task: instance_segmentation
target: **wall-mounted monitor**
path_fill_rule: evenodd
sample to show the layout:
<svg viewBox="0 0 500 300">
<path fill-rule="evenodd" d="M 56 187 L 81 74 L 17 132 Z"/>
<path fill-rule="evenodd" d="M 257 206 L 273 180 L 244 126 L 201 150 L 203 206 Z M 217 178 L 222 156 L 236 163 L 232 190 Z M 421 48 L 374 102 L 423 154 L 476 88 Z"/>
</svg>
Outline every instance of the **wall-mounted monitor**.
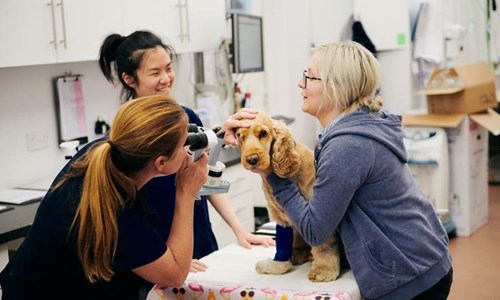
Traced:
<svg viewBox="0 0 500 300">
<path fill-rule="evenodd" d="M 259 72 L 264 70 L 263 45 L 262 17 L 235 13 L 231 14 L 232 26 L 232 36 L 231 59 L 233 67 L 233 73 Z"/>
</svg>

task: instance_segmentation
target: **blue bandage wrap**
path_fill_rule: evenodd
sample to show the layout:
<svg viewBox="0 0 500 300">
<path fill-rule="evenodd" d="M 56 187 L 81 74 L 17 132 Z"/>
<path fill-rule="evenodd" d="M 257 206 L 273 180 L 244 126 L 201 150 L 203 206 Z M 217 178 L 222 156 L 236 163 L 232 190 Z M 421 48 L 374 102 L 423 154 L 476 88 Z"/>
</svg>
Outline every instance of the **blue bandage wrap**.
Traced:
<svg viewBox="0 0 500 300">
<path fill-rule="evenodd" d="M 275 256 L 273 260 L 276 261 L 288 261 L 291 257 L 293 242 L 293 231 L 291 227 L 286 227 L 276 224 L 276 252 Z"/>
</svg>

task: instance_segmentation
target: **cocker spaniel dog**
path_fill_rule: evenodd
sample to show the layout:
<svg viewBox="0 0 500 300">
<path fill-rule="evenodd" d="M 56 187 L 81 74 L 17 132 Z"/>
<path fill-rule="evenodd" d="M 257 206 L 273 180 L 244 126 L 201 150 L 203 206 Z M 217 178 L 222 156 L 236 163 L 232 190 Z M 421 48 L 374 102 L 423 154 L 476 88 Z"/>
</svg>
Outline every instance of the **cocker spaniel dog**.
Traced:
<svg viewBox="0 0 500 300">
<path fill-rule="evenodd" d="M 235 133 L 241 152 L 241 163 L 248 170 L 257 169 L 266 170 L 271 164 L 275 174 L 282 178 L 288 178 L 296 184 L 301 194 L 305 199 L 309 200 L 312 194 L 315 177 L 314 156 L 312 151 L 294 140 L 288 128 L 283 122 L 271 119 L 268 115 L 261 112 L 254 119 L 246 120 L 251 126 L 247 128 L 238 128 Z M 290 270 L 293 265 L 303 264 L 310 259 L 312 253 L 312 267 L 308 275 L 310 280 L 316 282 L 323 282 L 335 280 L 340 272 L 340 240 L 336 234 L 332 234 L 324 244 L 311 247 L 306 243 L 295 228 L 283 209 L 273 196 L 272 189 L 265 177 L 261 175 L 269 215 L 271 220 L 277 222 L 276 243 L 276 254 L 274 259 L 268 259 L 257 262 L 256 271 L 262 274 L 283 274 Z"/>
</svg>

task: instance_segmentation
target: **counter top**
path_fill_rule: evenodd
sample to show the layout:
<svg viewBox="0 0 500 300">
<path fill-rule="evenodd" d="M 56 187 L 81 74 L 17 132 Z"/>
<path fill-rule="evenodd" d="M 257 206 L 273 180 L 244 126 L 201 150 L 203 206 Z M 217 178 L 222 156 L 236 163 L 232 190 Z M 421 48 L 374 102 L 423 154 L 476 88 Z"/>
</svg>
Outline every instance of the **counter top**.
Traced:
<svg viewBox="0 0 500 300">
<path fill-rule="evenodd" d="M 6 205 L 14 209 L 0 213 L 0 245 L 16 239 L 26 236 L 27 232 L 28 232 L 35 217 L 36 212 L 38 208 L 40 201 L 39 201 L 28 204 L 22 205 Z"/>
</svg>

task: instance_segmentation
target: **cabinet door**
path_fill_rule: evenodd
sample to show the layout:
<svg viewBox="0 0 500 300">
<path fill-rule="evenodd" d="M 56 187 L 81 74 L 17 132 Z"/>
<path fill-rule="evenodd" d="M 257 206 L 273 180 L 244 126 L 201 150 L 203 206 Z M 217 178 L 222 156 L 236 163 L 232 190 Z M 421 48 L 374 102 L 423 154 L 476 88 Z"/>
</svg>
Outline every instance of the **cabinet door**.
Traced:
<svg viewBox="0 0 500 300">
<path fill-rule="evenodd" d="M 144 0 L 140 1 L 134 0 L 124 0 L 122 5 L 123 9 L 123 26 L 124 34 L 127 35 L 137 30 L 147 30 L 152 32 L 161 37 L 164 42 L 168 44 L 172 44 L 179 32 L 178 9 L 174 6 L 177 1 L 169 0 Z"/>
<path fill-rule="evenodd" d="M 58 35 L 58 47 L 57 58 L 58 62 L 69 62 L 97 60 L 99 49 L 105 37 L 112 33 L 118 33 L 122 34 L 122 8 L 120 0 L 105 0 L 107 1 L 93 0 L 78 1 L 76 0 L 55 0 L 56 4 L 56 16 Z"/>
<path fill-rule="evenodd" d="M 0 12 L 0 67 L 8 67 L 45 64 L 60 62 L 70 62 L 94 60 L 98 58 L 99 47 L 106 35 L 116 32 L 122 33 L 121 13 L 120 0 L 109 0 L 105 1 L 91 0 L 82 1 L 70 0 L 2 0 Z"/>
<path fill-rule="evenodd" d="M 213 0 L 209 1 L 203 0 L 178 0 L 182 3 L 186 2 L 186 7 L 181 7 L 180 14 L 181 30 L 176 40 L 177 46 L 179 52 L 198 52 L 210 49 L 216 49 L 219 45 L 226 34 L 226 9 L 224 0 Z M 186 35 L 188 37 L 181 38 Z"/>
<path fill-rule="evenodd" d="M 364 0 L 353 0 L 353 11 L 355 18 L 361 22 L 366 33 L 374 44 L 378 51 L 399 49 L 408 47 L 409 39 L 409 1 L 391 0 L 374 1 Z M 383 22 L 379 17 L 383 14 Z"/>
<path fill-rule="evenodd" d="M 52 0 L 1 0 L 0 19 L 0 67 L 8 67 L 51 63 L 56 61 L 56 53 L 53 42 L 54 38 L 53 34 L 52 13 L 51 7 L 47 5 Z"/>
<path fill-rule="evenodd" d="M 225 6 L 225 0 L 213 0 L 209 1 L 197 0 L 148 0 L 142 1 L 126 0 L 123 5 L 124 25 L 124 31 L 128 34 L 136 30 L 149 30 L 160 36 L 165 42 L 173 46 L 177 53 L 196 52 L 216 48 L 224 36 L 226 31 Z"/>
<path fill-rule="evenodd" d="M 335 0 L 313 0 L 309 2 L 311 11 L 309 16 L 315 16 L 310 18 L 311 22 L 310 32 L 311 42 L 311 46 L 316 47 L 345 39 L 350 39 L 353 37 L 342 36 L 346 30 L 350 31 L 353 1 Z"/>
</svg>

